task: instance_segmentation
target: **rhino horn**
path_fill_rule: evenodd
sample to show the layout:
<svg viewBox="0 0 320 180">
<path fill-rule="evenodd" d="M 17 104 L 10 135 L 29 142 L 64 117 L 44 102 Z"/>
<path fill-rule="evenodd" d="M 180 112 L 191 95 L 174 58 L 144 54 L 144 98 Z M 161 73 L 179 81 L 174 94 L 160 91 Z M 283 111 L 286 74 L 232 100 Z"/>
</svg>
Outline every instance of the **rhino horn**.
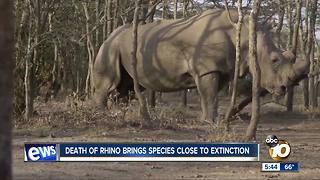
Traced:
<svg viewBox="0 0 320 180">
<path fill-rule="evenodd" d="M 296 59 L 296 57 L 292 51 L 289 50 L 282 52 L 282 54 L 285 58 L 286 59 L 294 65 L 292 67 L 293 73 L 292 70 L 289 76 L 291 80 L 295 80 L 305 78 L 308 72 L 309 68 L 309 61 L 302 59 Z"/>
<path fill-rule="evenodd" d="M 288 60 L 293 63 L 295 62 L 296 57 L 293 53 L 292 51 L 288 50 L 283 52 L 282 51 L 282 55 Z"/>
<path fill-rule="evenodd" d="M 293 64 L 293 68 L 294 72 L 297 77 L 294 78 L 298 78 L 299 76 L 306 75 L 308 73 L 309 69 L 309 63 L 310 65 L 309 61 L 302 59 L 297 59 L 297 61 Z"/>
</svg>

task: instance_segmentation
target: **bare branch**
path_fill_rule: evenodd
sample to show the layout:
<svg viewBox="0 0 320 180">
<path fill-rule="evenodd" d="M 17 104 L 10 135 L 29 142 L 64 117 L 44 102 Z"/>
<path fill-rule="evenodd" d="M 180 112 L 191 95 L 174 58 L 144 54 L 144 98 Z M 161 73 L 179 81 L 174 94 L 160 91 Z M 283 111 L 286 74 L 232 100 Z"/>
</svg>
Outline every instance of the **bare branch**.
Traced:
<svg viewBox="0 0 320 180">
<path fill-rule="evenodd" d="M 235 27 L 236 27 L 236 23 L 233 22 L 231 17 L 230 10 L 229 9 L 227 0 L 224 0 L 225 4 L 225 8 L 228 14 L 228 18 L 231 24 Z"/>
</svg>

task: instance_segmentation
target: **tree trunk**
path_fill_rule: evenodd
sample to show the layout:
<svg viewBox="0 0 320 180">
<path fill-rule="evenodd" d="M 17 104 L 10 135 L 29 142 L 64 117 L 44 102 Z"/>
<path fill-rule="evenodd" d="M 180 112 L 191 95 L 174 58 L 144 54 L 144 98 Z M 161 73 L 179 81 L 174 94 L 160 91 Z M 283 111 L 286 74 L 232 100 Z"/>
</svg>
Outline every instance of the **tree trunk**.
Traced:
<svg viewBox="0 0 320 180">
<path fill-rule="evenodd" d="M 315 107 L 315 101 L 316 99 L 314 97 L 314 92 L 315 94 L 314 90 L 315 86 L 314 85 L 314 73 L 313 75 L 314 71 L 314 45 L 312 40 L 312 45 L 310 55 L 310 62 L 309 73 L 308 77 L 309 77 L 308 81 L 309 99 L 309 107 L 310 109 L 314 109 Z"/>
<path fill-rule="evenodd" d="M 177 12 L 178 4 L 178 0 L 174 0 L 174 19 L 177 19 Z"/>
<path fill-rule="evenodd" d="M 309 92 L 308 88 L 309 90 L 308 86 L 309 88 L 308 81 L 309 83 L 308 79 L 303 79 L 302 82 L 303 98 L 304 108 L 307 109 L 309 108 Z"/>
<path fill-rule="evenodd" d="M 112 8 L 112 0 L 107 0 L 107 14 L 106 12 L 107 16 L 107 20 L 106 18 L 107 22 L 107 36 L 109 36 L 111 34 L 112 30 L 112 12 L 111 14 Z"/>
<path fill-rule="evenodd" d="M 2 180 L 12 180 L 11 157 L 11 130 L 12 126 L 11 121 L 11 117 L 13 89 L 13 72 L 15 63 L 14 60 L 14 18 L 13 11 L 14 13 L 13 5 L 13 1 L 9 0 L 2 0 L 0 4 L 0 25 L 1 23 L 0 30 L 0 87 L 0 102 L 1 106 L 0 111 L 0 176 Z"/>
<path fill-rule="evenodd" d="M 22 53 L 23 42 L 22 38 L 23 30 L 26 25 L 28 22 L 28 9 L 29 9 L 27 1 L 23 0 L 25 1 L 21 1 L 22 7 L 23 5 L 23 10 L 21 14 L 21 18 L 17 18 L 17 20 L 20 20 L 17 28 L 16 29 L 17 32 L 16 37 L 16 60 L 20 60 Z M 19 0 L 18 3 L 20 2 Z"/>
<path fill-rule="evenodd" d="M 230 116 L 232 115 L 235 108 L 237 92 L 237 88 L 239 72 L 239 66 L 241 59 L 241 46 L 240 48 L 241 42 L 241 32 L 243 19 L 242 6 L 242 0 L 238 0 L 237 7 L 238 5 L 238 18 L 237 25 L 236 23 L 235 25 L 230 16 L 227 0 L 225 0 L 225 5 L 228 12 L 229 19 L 231 24 L 236 27 L 236 59 L 234 69 L 235 67 L 234 73 L 232 87 L 232 93 L 230 105 L 225 116 L 225 128 L 228 129 L 229 129 L 229 124 Z"/>
<path fill-rule="evenodd" d="M 113 19 L 114 17 L 113 22 L 113 31 L 117 28 L 119 23 L 118 24 L 119 9 L 119 0 L 114 0 L 113 5 L 114 3 L 114 10 Z"/>
<path fill-rule="evenodd" d="M 317 60 L 317 64 L 316 68 L 317 67 L 315 79 L 315 95 L 314 93 L 315 99 L 315 107 L 319 108 L 317 107 L 319 107 L 318 100 L 318 98 L 320 94 L 319 91 L 320 91 L 319 87 L 320 83 L 320 46 L 318 43 L 317 46 L 318 52 L 317 50 L 318 56 Z"/>
<path fill-rule="evenodd" d="M 94 90 L 93 77 L 93 66 L 95 54 L 95 50 L 91 37 L 90 30 L 90 26 L 89 21 L 90 23 L 90 17 L 88 11 L 87 3 L 82 3 L 83 6 L 86 19 L 86 35 L 87 43 L 88 61 L 88 71 L 86 81 L 86 87 L 85 89 L 87 97 L 88 98 L 92 95 Z"/>
<path fill-rule="evenodd" d="M 289 36 L 287 40 L 287 49 L 290 49 L 292 45 L 293 29 L 293 14 L 292 16 L 293 6 L 292 8 L 293 4 L 291 0 L 289 2 L 288 0 L 287 13 L 287 17 L 289 29 Z"/>
<path fill-rule="evenodd" d="M 146 20 L 146 16 L 147 16 L 150 3 L 150 0 L 142 0 L 141 4 L 142 8 L 139 15 L 139 19 L 143 24 L 147 23 L 144 21 Z"/>
<path fill-rule="evenodd" d="M 276 31 L 277 39 L 278 47 L 281 48 L 282 41 L 281 40 L 281 33 L 283 26 L 285 11 L 285 1 L 283 0 L 279 0 L 279 14 L 278 12 L 279 17 L 279 21 Z"/>
<path fill-rule="evenodd" d="M 188 96 L 187 98 L 188 92 L 187 88 L 186 90 L 183 90 L 182 97 L 182 105 L 185 107 L 187 107 L 187 102 Z M 183 17 L 186 18 L 187 14 L 187 7 L 189 2 L 187 1 L 189 0 L 184 0 L 183 7 L 184 5 L 183 13 Z M 177 3 L 176 1 L 175 3 Z"/>
<path fill-rule="evenodd" d="M 142 24 L 145 24 L 146 22 L 147 17 L 145 16 L 147 16 L 150 3 L 151 3 L 150 0 L 142 0 L 142 7 L 143 7 L 141 12 L 139 13 L 140 15 L 139 19 L 140 19 Z M 151 108 L 154 108 L 156 105 L 156 92 L 151 89 L 148 89 L 147 92 L 148 96 L 147 100 L 148 98 L 148 103 Z M 151 22 L 153 22 L 153 15 L 152 18 Z"/>
<path fill-rule="evenodd" d="M 303 23 L 301 20 L 300 31 L 300 49 L 303 54 L 304 58 L 307 60 L 309 60 L 307 53 L 307 44 L 308 38 L 309 20 L 309 0 L 306 0 L 306 4 L 305 5 L 306 8 L 305 13 L 305 27 L 306 31 L 304 33 L 303 28 Z M 307 78 L 302 80 L 303 99 L 304 107 L 306 109 L 310 108 L 309 107 L 309 99 L 308 80 Z"/>
<path fill-rule="evenodd" d="M 52 89 L 56 83 L 58 74 L 57 73 L 57 68 L 59 67 L 58 62 L 58 45 L 56 40 L 54 38 L 53 42 L 54 52 L 53 67 L 51 73 L 52 79 L 49 88 L 49 90 L 46 95 L 45 101 L 46 101 L 50 98 Z M 52 33 L 53 33 L 53 14 L 54 13 L 50 12 L 48 17 L 49 27 L 49 32 Z"/>
<path fill-rule="evenodd" d="M 292 44 L 291 50 L 294 55 L 296 55 L 297 51 L 298 40 L 299 34 L 299 29 L 301 18 L 301 11 L 302 1 L 300 0 L 296 0 L 296 17 L 295 22 L 293 35 Z M 294 87 L 292 86 L 288 86 L 287 88 L 286 103 L 287 111 L 290 112 L 293 110 L 293 106 L 294 92 Z"/>
<path fill-rule="evenodd" d="M 131 65 L 133 72 L 132 74 L 134 83 L 134 90 L 139 102 L 140 114 L 141 118 L 143 119 L 141 125 L 142 127 L 146 127 L 146 128 L 150 127 L 151 123 L 151 119 L 147 108 L 146 100 L 142 94 L 141 93 L 139 86 L 139 81 L 137 71 L 137 55 L 138 27 L 139 21 L 138 23 L 139 12 L 141 4 L 141 0 L 136 0 L 135 3 L 135 9 L 133 23 L 133 29 L 132 33 L 133 39 L 132 46 L 133 44 L 132 56 L 132 60 Z"/>
<path fill-rule="evenodd" d="M 149 23 L 153 22 L 154 21 L 154 17 L 156 10 L 156 4 L 158 4 L 157 0 L 151 0 L 149 6 L 149 10 L 148 14 L 150 14 L 148 18 L 147 16 L 146 22 Z"/>
<path fill-rule="evenodd" d="M 169 9 L 168 4 L 168 0 L 163 0 L 162 3 L 163 3 L 162 7 L 163 5 L 162 15 L 162 19 L 168 19 L 169 18 L 168 14 L 169 15 L 168 11 Z"/>
<path fill-rule="evenodd" d="M 314 96 L 314 87 L 315 89 L 314 80 L 314 48 L 315 50 L 314 43 L 314 39 L 316 18 L 317 14 L 316 15 L 317 8 L 317 4 L 318 0 L 314 0 L 313 2 L 308 2 L 312 4 L 311 5 L 310 7 L 311 11 L 310 18 L 309 17 L 310 25 L 308 31 L 308 53 L 310 65 L 309 70 L 309 85 L 308 89 L 309 91 L 309 108 L 315 108 L 315 104 L 316 104 Z"/>
<path fill-rule="evenodd" d="M 80 70 L 79 63 L 75 63 L 76 73 L 76 94 L 79 95 L 80 93 Z M 76 62 L 77 58 L 76 60 L 76 56 L 74 56 L 74 62 Z"/>
<path fill-rule="evenodd" d="M 188 15 L 187 12 L 189 4 L 189 0 L 183 0 L 183 16 L 185 19 Z"/>
<path fill-rule="evenodd" d="M 112 26 L 112 12 L 111 14 L 112 8 L 112 0 L 105 0 L 104 12 L 104 16 L 103 33 L 103 41 L 107 39 L 107 38 L 111 33 L 113 29 Z"/>
<path fill-rule="evenodd" d="M 250 14 L 249 21 L 249 57 L 250 67 L 252 74 L 252 110 L 250 123 L 247 129 L 246 133 L 246 137 L 248 140 L 255 139 L 256 135 L 257 125 L 259 119 L 260 103 L 259 93 L 260 87 L 260 68 L 257 62 L 257 43 L 256 28 L 257 18 L 259 14 L 259 12 L 261 0 L 254 0 L 252 9 Z"/>
<path fill-rule="evenodd" d="M 67 61 L 63 58 L 66 56 L 60 55 L 58 53 L 58 56 L 60 60 L 61 67 L 62 73 L 60 73 L 62 77 L 60 77 L 60 91 L 65 92 L 65 90 L 67 90 L 69 82 L 67 77 L 68 75 L 68 65 L 69 61 Z M 59 90 L 59 87 L 55 88 L 55 90 L 54 95 L 55 97 Z M 62 51 L 64 51 L 63 49 Z M 63 54 L 62 52 L 61 54 Z"/>
<path fill-rule="evenodd" d="M 107 38 L 107 22 L 108 22 L 107 20 L 108 16 L 107 18 L 108 14 L 107 16 L 108 8 L 108 0 L 105 0 L 104 5 L 104 21 L 102 29 L 102 31 L 103 35 L 102 33 L 103 40 L 104 42 Z"/>
<path fill-rule="evenodd" d="M 315 107 L 318 107 L 318 102 L 319 92 L 320 88 L 319 90 L 320 81 L 320 77 L 319 74 L 318 74 L 315 79 L 316 79 L 315 82 L 315 92 L 314 96 L 315 100 Z"/>
<path fill-rule="evenodd" d="M 28 40 L 27 56 L 25 58 L 25 77 L 24 81 L 25 91 L 25 120 L 28 121 L 32 115 L 33 111 L 33 106 L 31 88 L 31 79 L 30 75 L 31 71 L 31 60 L 30 62 L 31 54 L 31 38 L 29 35 Z"/>
<path fill-rule="evenodd" d="M 99 47 L 100 41 L 99 43 L 100 39 L 99 36 L 100 32 L 99 28 L 96 28 L 95 33 L 95 52 L 97 52 Z M 99 9 L 100 5 L 100 0 L 96 0 L 95 5 L 95 15 L 96 23 L 99 23 L 100 18 L 99 17 L 99 13 L 100 13 Z"/>
<path fill-rule="evenodd" d="M 32 66 L 31 62 L 32 50 L 32 31 L 33 33 L 32 27 L 33 29 L 32 22 L 32 8 L 30 0 L 28 5 L 29 10 L 28 35 L 27 50 L 27 54 L 25 58 L 25 75 L 24 79 L 25 93 L 25 120 L 28 121 L 29 121 L 30 117 L 32 117 L 33 111 L 33 100 L 31 86 L 31 80 Z"/>
<path fill-rule="evenodd" d="M 299 34 L 300 25 L 301 17 L 301 13 L 302 1 L 300 0 L 296 0 L 296 15 L 294 27 L 293 37 L 292 42 L 292 46 L 291 50 L 294 55 L 296 55 L 297 54 L 297 50 Z"/>
</svg>

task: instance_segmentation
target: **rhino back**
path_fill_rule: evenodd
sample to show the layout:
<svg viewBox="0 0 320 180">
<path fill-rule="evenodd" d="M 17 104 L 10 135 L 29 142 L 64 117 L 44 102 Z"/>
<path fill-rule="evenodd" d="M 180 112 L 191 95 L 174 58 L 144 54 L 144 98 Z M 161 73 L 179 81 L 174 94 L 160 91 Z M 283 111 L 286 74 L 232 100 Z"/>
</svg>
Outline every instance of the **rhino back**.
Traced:
<svg viewBox="0 0 320 180">
<path fill-rule="evenodd" d="M 193 87 L 194 84 L 192 76 L 205 74 L 209 72 L 216 71 L 223 73 L 230 73 L 233 69 L 235 49 L 234 48 L 234 29 L 226 15 L 225 10 L 208 10 L 199 15 L 194 16 L 189 19 L 169 20 L 158 21 L 144 25 L 140 25 L 138 31 L 138 66 L 137 64 L 139 81 L 146 86 L 158 86 L 157 88 L 151 87 L 157 89 L 169 89 Z M 119 46 L 121 54 L 121 61 L 127 71 L 131 74 L 131 70 L 130 63 L 132 47 L 132 26 L 123 31 L 119 37 Z M 236 19 L 234 15 L 231 16 Z"/>
</svg>

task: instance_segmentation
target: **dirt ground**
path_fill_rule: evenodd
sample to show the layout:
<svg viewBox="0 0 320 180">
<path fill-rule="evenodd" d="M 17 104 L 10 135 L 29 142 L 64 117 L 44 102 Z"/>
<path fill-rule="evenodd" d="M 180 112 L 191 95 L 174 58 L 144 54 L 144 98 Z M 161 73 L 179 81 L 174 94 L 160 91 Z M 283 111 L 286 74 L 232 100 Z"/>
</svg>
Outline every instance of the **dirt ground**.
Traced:
<svg viewBox="0 0 320 180">
<path fill-rule="evenodd" d="M 320 129 L 320 121 L 319 116 L 310 117 L 309 113 L 299 112 L 299 107 L 292 113 L 287 113 L 283 107 L 273 103 L 264 104 L 261 110 L 262 114 L 257 133 L 257 142 L 261 144 L 260 162 L 76 162 L 36 163 L 27 163 L 23 162 L 23 146 L 25 142 L 101 142 L 105 143 L 110 142 L 190 142 L 211 141 L 215 142 L 228 141 L 238 141 L 239 137 L 243 136 L 248 122 L 247 120 L 237 120 L 232 123 L 231 128 L 232 130 L 229 135 L 218 134 L 209 129 L 208 125 L 198 122 L 197 118 L 200 112 L 198 99 L 194 97 L 193 103 L 189 103 L 188 107 L 183 110 L 189 112 L 184 118 L 187 120 L 177 120 L 172 126 L 164 125 L 162 127 L 151 130 L 141 129 L 137 127 L 133 123 L 129 126 L 120 126 L 117 128 L 106 128 L 105 124 L 99 123 L 94 126 L 87 122 L 87 126 L 82 124 L 75 120 L 68 120 L 67 115 L 64 124 L 54 124 L 54 121 L 41 114 L 46 114 L 39 110 L 45 108 L 49 111 L 55 107 L 48 103 L 42 106 L 37 106 L 40 116 L 43 120 L 37 124 L 43 124 L 41 125 L 32 127 L 24 125 L 17 126 L 14 131 L 13 150 L 13 171 L 15 179 L 320 179 L 320 139 L 319 135 Z M 292 149 L 288 161 L 296 161 L 300 163 L 301 168 L 298 173 L 279 173 L 261 172 L 261 162 L 270 162 L 273 160 L 267 155 L 267 147 L 264 143 L 266 136 L 271 134 L 275 135 L 279 138 L 287 140 L 290 144 Z M 224 108 L 228 105 L 228 100 L 221 101 L 222 106 L 219 110 L 220 114 L 224 112 Z M 166 100 L 175 98 L 169 96 Z M 84 116 L 84 121 L 86 121 L 87 116 Z"/>
</svg>

